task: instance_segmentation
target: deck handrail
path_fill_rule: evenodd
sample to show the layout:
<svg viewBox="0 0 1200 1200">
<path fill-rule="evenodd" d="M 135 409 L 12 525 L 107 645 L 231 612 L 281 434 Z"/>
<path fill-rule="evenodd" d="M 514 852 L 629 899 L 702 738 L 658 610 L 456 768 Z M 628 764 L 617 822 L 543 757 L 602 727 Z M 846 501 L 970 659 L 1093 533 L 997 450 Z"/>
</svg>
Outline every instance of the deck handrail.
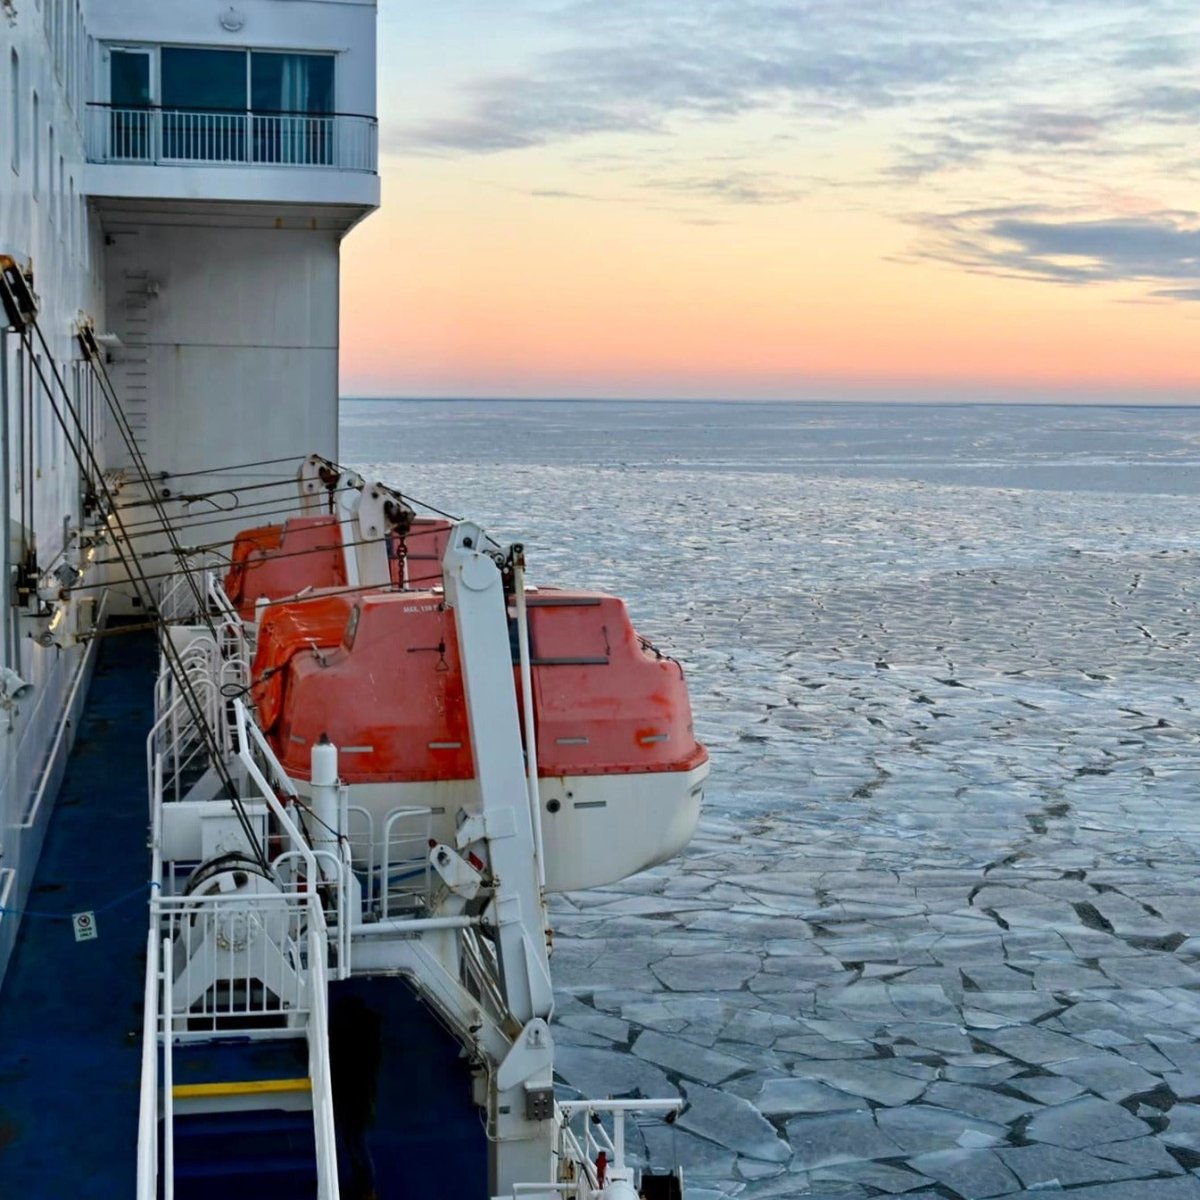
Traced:
<svg viewBox="0 0 1200 1200">
<path fill-rule="evenodd" d="M 328 973 L 326 958 L 327 931 L 319 897 L 314 894 L 309 896 L 308 945 L 308 980 L 310 999 L 307 1032 L 317 1167 L 318 1200 L 339 1200 L 339 1189 L 331 1065 L 328 1035 L 327 983 Z"/>
<path fill-rule="evenodd" d="M 119 106 L 90 103 L 85 115 L 87 158 L 92 163 L 137 166 L 166 166 L 302 168 L 376 173 L 378 161 L 378 119 L 371 115 L 340 113 L 309 113 L 144 106 Z"/>
<path fill-rule="evenodd" d="M 382 847 L 382 868 L 379 882 L 381 918 L 385 920 L 392 916 L 391 905 L 393 895 L 392 870 L 409 868 L 407 874 L 420 879 L 420 888 L 405 888 L 399 885 L 395 890 L 395 899 L 409 895 L 417 897 L 428 909 L 432 886 L 431 867 L 428 851 L 432 826 L 432 808 L 424 806 L 402 806 L 388 812 L 384 825 Z M 393 838 L 394 825 L 410 820 L 423 820 L 424 824 L 418 833 Z M 414 843 L 420 852 L 392 860 L 393 842 L 401 844 Z"/>
<path fill-rule="evenodd" d="M 155 782 L 154 765 L 157 760 L 173 759 L 172 777 L 177 776 L 183 765 L 181 747 L 194 725 L 191 703 L 188 696 L 180 694 L 162 710 L 146 738 L 146 752 L 149 800 L 152 814 L 156 804 L 162 800 L 162 793 L 165 783 L 165 771 L 160 771 L 159 778 Z M 200 676 L 191 678 L 193 693 L 205 708 L 211 710 L 220 697 L 213 681 Z M 185 711 L 188 719 L 181 725 L 178 719 L 181 711 Z M 214 728 L 214 736 L 221 737 L 220 729 Z M 213 713 L 208 711 L 205 718 L 213 719 Z M 169 728 L 169 736 L 163 741 L 163 736 Z M 163 697 L 170 695 L 168 688 Z"/>
<path fill-rule="evenodd" d="M 162 1006 L 163 1098 L 163 1186 L 162 1190 L 163 1200 L 174 1200 L 174 1095 L 173 1072 L 173 1031 L 174 1013 L 169 998 L 174 979 L 172 943 L 170 937 L 164 937 L 162 947 L 162 967 L 161 994 L 163 998 Z"/>
<path fill-rule="evenodd" d="M 163 984 L 160 962 L 159 923 L 157 903 L 162 881 L 161 832 L 161 806 L 151 804 L 151 871 L 150 926 L 148 934 L 144 993 L 137 1168 L 137 1200 L 157 1200 L 158 1194 L 158 1036 Z M 159 756 L 150 767 L 151 793 L 161 792 L 162 762 Z"/>
<path fill-rule="evenodd" d="M 143 1011 L 142 1046 L 137 1168 L 137 1200 L 157 1200 L 158 1160 L 157 1115 L 158 1111 L 158 1043 L 160 979 L 158 926 L 153 922 L 148 934 Z"/>
<path fill-rule="evenodd" d="M 252 746 L 262 754 L 269 768 L 276 776 L 282 790 L 292 799 L 300 797 L 297 789 L 279 762 L 266 738 L 250 718 L 244 703 L 239 699 L 234 701 L 238 757 L 287 837 L 290 849 L 296 851 L 304 861 L 306 869 L 305 892 L 314 894 L 319 876 L 316 858 L 307 841 L 286 810 L 254 759 Z"/>
</svg>

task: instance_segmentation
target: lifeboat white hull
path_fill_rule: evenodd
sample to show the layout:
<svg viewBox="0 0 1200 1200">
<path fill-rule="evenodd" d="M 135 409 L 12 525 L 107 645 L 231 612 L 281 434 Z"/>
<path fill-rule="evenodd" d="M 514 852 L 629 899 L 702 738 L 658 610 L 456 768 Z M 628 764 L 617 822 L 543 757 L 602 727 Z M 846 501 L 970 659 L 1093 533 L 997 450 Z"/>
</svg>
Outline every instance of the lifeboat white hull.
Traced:
<svg viewBox="0 0 1200 1200">
<path fill-rule="evenodd" d="M 607 885 L 659 864 L 684 850 L 696 829 L 709 763 L 705 761 L 690 771 L 551 777 L 539 780 L 547 892 L 560 892 Z M 429 782 L 362 784 L 349 786 L 350 836 L 357 870 L 383 871 L 385 859 L 392 867 L 420 852 L 426 829 L 431 838 L 454 845 L 457 812 L 476 813 L 479 809 L 478 787 L 473 779 Z M 420 807 L 432 810 L 428 820 L 404 814 Z M 308 783 L 297 779 L 302 794 L 307 794 Z"/>
</svg>

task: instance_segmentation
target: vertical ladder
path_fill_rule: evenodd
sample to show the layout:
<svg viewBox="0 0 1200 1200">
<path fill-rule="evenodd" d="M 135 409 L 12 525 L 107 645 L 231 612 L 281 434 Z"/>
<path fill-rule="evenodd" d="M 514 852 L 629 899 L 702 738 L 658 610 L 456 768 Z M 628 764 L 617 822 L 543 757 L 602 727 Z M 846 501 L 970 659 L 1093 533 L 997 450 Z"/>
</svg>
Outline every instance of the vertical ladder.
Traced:
<svg viewBox="0 0 1200 1200">
<path fill-rule="evenodd" d="M 147 452 L 150 398 L 149 377 L 149 332 L 151 317 L 151 284 L 147 270 L 126 269 L 123 273 L 124 289 L 123 301 L 124 323 L 122 338 L 125 347 L 119 361 L 120 386 L 118 395 L 136 445 L 143 455 Z"/>
</svg>

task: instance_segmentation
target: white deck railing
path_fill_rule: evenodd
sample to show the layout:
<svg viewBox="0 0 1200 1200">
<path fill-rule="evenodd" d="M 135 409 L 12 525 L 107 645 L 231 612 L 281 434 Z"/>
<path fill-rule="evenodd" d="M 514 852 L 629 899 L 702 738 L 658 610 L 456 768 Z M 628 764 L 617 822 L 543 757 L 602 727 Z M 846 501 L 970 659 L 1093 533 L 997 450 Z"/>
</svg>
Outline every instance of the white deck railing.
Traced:
<svg viewBox="0 0 1200 1200">
<path fill-rule="evenodd" d="M 236 742 L 224 718 L 224 702 L 211 676 L 220 658 L 210 636 L 202 634 L 181 656 L 207 722 L 218 711 L 219 744 L 231 763 L 236 755 L 255 789 L 265 801 L 285 847 L 273 871 L 284 888 L 226 894 L 173 895 L 175 876 L 162 854 L 164 804 L 175 798 L 178 780 L 194 752 L 195 719 L 174 682 L 160 680 L 159 718 L 147 741 L 151 797 L 152 879 L 157 886 L 152 897 L 143 1026 L 143 1048 L 138 1157 L 138 1200 L 168 1200 L 173 1191 L 172 1048 L 176 1042 L 209 1038 L 232 1026 L 244 1037 L 278 1036 L 282 1028 L 302 1032 L 307 1039 L 312 1092 L 318 1200 L 338 1200 L 337 1161 L 328 1037 L 328 930 L 321 893 L 317 891 L 319 855 L 339 864 L 339 855 L 312 850 L 299 827 L 278 799 L 275 787 L 294 797 L 296 792 L 240 701 L 234 702 Z M 324 892 L 338 923 L 339 973 L 348 957 L 350 920 L 344 904 L 349 864 L 343 873 L 327 870 Z M 163 1119 L 161 1162 L 158 1129 L 160 1111 Z"/>
<path fill-rule="evenodd" d="M 140 165 L 240 165 L 323 168 L 374 173 L 377 169 L 377 122 L 374 117 L 348 114 L 300 114 L 177 110 L 148 107 L 120 108 L 95 103 L 87 109 L 87 157 L 89 162 Z"/>
</svg>

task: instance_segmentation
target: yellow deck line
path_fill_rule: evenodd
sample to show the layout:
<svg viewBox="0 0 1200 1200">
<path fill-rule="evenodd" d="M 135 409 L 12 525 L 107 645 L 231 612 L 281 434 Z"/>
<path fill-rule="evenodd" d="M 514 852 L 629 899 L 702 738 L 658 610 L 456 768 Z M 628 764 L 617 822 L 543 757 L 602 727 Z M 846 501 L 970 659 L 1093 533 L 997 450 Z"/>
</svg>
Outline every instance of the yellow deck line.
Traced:
<svg viewBox="0 0 1200 1200">
<path fill-rule="evenodd" d="M 173 1097 L 177 1099 L 224 1096 L 265 1094 L 304 1091 L 311 1091 L 311 1080 L 306 1078 L 183 1084 L 174 1085 L 172 1089 Z"/>
</svg>

